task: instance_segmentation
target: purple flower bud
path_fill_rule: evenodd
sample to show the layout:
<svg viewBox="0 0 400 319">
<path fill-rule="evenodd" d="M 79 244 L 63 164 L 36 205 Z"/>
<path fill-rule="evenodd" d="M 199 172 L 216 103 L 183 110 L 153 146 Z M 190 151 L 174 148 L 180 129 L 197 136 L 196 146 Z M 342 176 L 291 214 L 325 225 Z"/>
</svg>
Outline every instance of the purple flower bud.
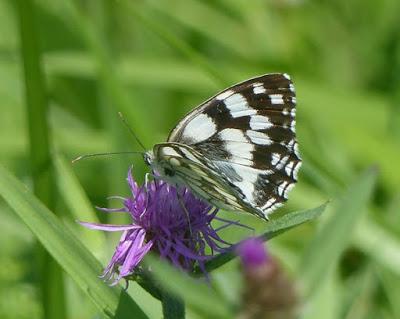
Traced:
<svg viewBox="0 0 400 319">
<path fill-rule="evenodd" d="M 204 262 L 210 258 L 215 253 L 224 252 L 229 248 L 230 244 L 221 239 L 217 233 L 218 230 L 237 223 L 232 221 L 227 221 L 216 217 L 218 210 L 207 203 L 197 198 L 186 188 L 176 188 L 161 180 L 157 179 L 139 187 L 134 180 L 130 169 L 127 180 L 133 196 L 126 198 L 120 198 L 123 202 L 123 207 L 118 209 L 100 209 L 106 212 L 126 212 L 130 214 L 133 223 L 126 225 L 109 225 L 80 222 L 83 226 L 93 229 L 108 231 L 123 231 L 122 235 L 110 262 L 104 271 L 102 278 L 110 280 L 115 284 L 120 280 L 133 274 L 136 268 L 147 253 L 151 250 L 156 252 L 163 258 L 168 260 L 177 267 L 188 271 L 192 270 L 195 264 L 205 271 Z M 219 220 L 225 224 L 216 230 L 210 225 L 213 219 Z M 206 254 L 206 246 L 210 246 L 211 254 Z"/>
<path fill-rule="evenodd" d="M 240 256 L 243 266 L 243 281 L 242 304 L 238 318 L 243 319 L 257 319 L 261 318 L 276 319 L 291 319 L 297 317 L 297 296 L 293 282 L 287 277 L 285 271 L 281 267 L 279 263 L 274 257 L 267 254 L 262 240 L 256 237 L 252 237 L 241 242 L 237 247 L 236 252 Z"/>
<path fill-rule="evenodd" d="M 269 258 L 265 249 L 263 241 L 257 237 L 250 237 L 240 243 L 237 247 L 237 253 L 240 257 L 245 268 L 255 268 L 263 265 L 268 262 Z"/>
</svg>

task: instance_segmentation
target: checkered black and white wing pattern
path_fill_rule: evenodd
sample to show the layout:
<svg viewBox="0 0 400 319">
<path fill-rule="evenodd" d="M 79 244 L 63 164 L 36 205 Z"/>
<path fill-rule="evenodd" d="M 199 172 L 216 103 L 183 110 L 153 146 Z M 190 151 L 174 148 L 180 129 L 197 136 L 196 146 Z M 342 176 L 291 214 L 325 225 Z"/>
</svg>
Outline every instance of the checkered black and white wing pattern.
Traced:
<svg viewBox="0 0 400 319">
<path fill-rule="evenodd" d="M 184 118 L 170 134 L 168 142 L 188 145 L 204 157 L 204 165 L 218 178 L 223 179 L 236 195 L 237 199 L 242 205 L 242 209 L 258 215 L 262 212 L 265 216 L 286 201 L 289 192 L 297 181 L 297 176 L 301 163 L 295 132 L 296 99 L 294 85 L 287 74 L 267 74 L 235 85 L 219 93 L 195 109 Z M 208 190 L 212 197 L 213 190 Z"/>
</svg>

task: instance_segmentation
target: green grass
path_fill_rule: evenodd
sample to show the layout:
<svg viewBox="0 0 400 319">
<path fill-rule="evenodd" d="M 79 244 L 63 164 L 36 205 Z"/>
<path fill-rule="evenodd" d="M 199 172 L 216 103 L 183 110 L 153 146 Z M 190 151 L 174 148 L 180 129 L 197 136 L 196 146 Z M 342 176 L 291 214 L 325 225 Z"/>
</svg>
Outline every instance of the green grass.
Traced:
<svg viewBox="0 0 400 319">
<path fill-rule="evenodd" d="M 50 153 L 51 135 L 49 131 L 47 91 L 43 73 L 42 54 L 39 44 L 40 36 L 37 30 L 36 17 L 36 8 L 31 0 L 23 1 L 17 1 L 20 34 L 21 58 L 24 71 L 24 80 L 26 111 L 28 120 L 30 155 L 30 165 L 34 191 L 36 196 L 50 209 L 55 211 L 56 194 L 52 160 Z M 45 318 L 66 318 L 65 295 L 62 270 L 44 248 L 38 244 L 37 250 L 38 274 L 38 284 L 41 288 L 42 307 Z"/>
<path fill-rule="evenodd" d="M 398 27 L 399 2 L 395 0 L 374 1 L 370 0 L 302 1 L 223 0 L 121 1 L 36 0 L 24 1 L 0 0 L 0 137 L 1 188 L 0 216 L 2 223 L 0 261 L 0 317 L 5 319 L 28 318 L 92 318 L 97 315 L 121 318 L 134 311 L 142 317 L 161 318 L 162 308 L 141 285 L 134 284 L 120 297 L 120 290 L 107 287 L 97 276 L 110 257 L 118 238 L 80 228 L 74 220 L 105 221 L 109 217 L 97 213 L 92 207 L 114 205 L 106 200 L 109 195 L 125 195 L 129 192 L 125 182 L 128 166 L 133 164 L 135 176 L 142 179 L 146 170 L 140 157 L 98 158 L 71 165 L 69 160 L 81 154 L 111 151 L 141 150 L 118 119 L 117 111 L 121 112 L 147 147 L 163 140 L 181 117 L 195 106 L 226 86 L 256 75 L 271 72 L 288 72 L 292 77 L 297 88 L 298 111 L 297 125 L 300 150 L 304 161 L 299 180 L 286 206 L 276 213 L 268 225 L 249 215 L 221 212 L 221 216 L 239 221 L 254 228 L 256 234 L 272 234 L 300 220 L 290 218 L 291 211 L 318 212 L 310 209 L 329 201 L 326 211 L 320 217 L 273 238 L 267 245 L 303 293 L 303 318 L 399 318 L 400 270 L 400 133 L 400 41 Z M 229 317 L 234 309 L 231 304 L 240 301 L 241 272 L 237 261 L 225 256 L 216 260 L 212 292 L 207 296 L 207 287 L 198 288 L 199 299 L 194 298 L 192 279 L 181 276 L 161 263 L 157 265 L 161 279 L 171 276 L 177 280 L 165 289 L 184 296 L 187 318 L 203 318 L 205 307 L 213 317 Z M 37 241 L 42 242 L 50 254 L 65 269 L 64 281 L 57 272 L 54 280 L 48 274 L 40 284 Z M 236 242 L 253 232 L 228 228 L 221 234 L 229 241 Z M 52 294 L 41 294 L 42 287 L 60 286 Z M 43 270 L 52 274 L 51 265 Z M 119 217 L 114 222 L 125 222 Z"/>
</svg>

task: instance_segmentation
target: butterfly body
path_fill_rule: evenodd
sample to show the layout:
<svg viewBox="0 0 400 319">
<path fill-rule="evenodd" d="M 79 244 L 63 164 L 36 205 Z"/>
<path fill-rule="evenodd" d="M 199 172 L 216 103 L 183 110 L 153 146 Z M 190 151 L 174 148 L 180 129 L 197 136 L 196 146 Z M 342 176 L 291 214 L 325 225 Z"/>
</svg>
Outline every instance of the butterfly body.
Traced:
<svg viewBox="0 0 400 319">
<path fill-rule="evenodd" d="M 225 168 L 206 158 L 199 152 L 187 145 L 178 143 L 164 143 L 155 145 L 152 153 L 147 158 L 151 158 L 150 163 L 152 167 L 160 176 L 164 180 L 172 185 L 189 187 L 194 193 L 211 204 L 220 208 L 229 209 L 240 211 L 245 207 L 247 211 L 264 218 L 263 212 L 255 208 L 249 203 L 247 203 L 245 198 L 238 187 L 232 182 L 242 179 L 234 171 L 227 166 Z"/>
<path fill-rule="evenodd" d="M 166 143 L 156 144 L 151 152 L 146 153 L 145 160 L 167 182 L 188 187 L 196 194 L 213 205 L 222 208 L 248 212 L 263 218 L 287 200 L 287 194 L 294 185 L 301 162 L 295 135 L 295 111 L 296 99 L 293 85 L 287 74 L 267 74 L 235 85 L 219 93 L 196 108 L 183 118 L 171 132 Z"/>
</svg>

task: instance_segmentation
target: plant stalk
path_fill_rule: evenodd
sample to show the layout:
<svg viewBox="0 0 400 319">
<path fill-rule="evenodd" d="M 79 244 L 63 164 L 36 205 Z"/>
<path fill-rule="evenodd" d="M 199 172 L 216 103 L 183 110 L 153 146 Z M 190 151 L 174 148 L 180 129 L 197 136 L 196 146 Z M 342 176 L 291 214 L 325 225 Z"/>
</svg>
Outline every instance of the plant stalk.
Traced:
<svg viewBox="0 0 400 319">
<path fill-rule="evenodd" d="M 168 293 L 170 292 L 163 291 L 162 294 L 162 304 L 163 318 L 166 319 L 184 319 L 185 317 L 185 308 L 183 300 L 175 295 Z"/>
<path fill-rule="evenodd" d="M 54 181 L 52 161 L 50 153 L 50 141 L 49 126 L 47 121 L 48 113 L 48 105 L 46 95 L 45 82 L 42 69 L 41 53 L 39 46 L 39 38 L 37 30 L 37 23 L 35 13 L 35 7 L 32 0 L 18 0 L 17 2 L 21 49 L 21 57 L 23 64 L 26 103 L 28 120 L 30 155 L 31 171 L 35 195 L 51 210 L 54 211 L 55 203 Z M 39 279 L 44 318 L 52 318 L 65 319 L 65 306 L 63 276 L 60 267 L 42 246 L 38 244 L 39 273 Z"/>
</svg>

